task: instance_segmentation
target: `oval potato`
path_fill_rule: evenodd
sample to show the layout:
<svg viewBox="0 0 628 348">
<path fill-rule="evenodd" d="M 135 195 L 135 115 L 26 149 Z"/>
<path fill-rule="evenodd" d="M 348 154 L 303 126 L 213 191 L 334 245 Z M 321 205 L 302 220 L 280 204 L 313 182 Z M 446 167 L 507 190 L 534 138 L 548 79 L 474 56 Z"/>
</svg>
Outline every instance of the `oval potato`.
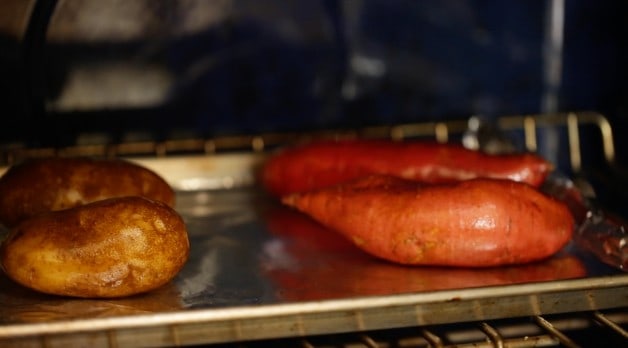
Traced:
<svg viewBox="0 0 628 348">
<path fill-rule="evenodd" d="M 44 213 L 24 221 L 11 230 L 0 248 L 0 262 L 6 274 L 17 283 L 44 293 L 78 297 L 121 297 L 150 291 L 168 283 L 182 268 L 189 256 L 189 242 L 185 225 L 180 215 L 166 204 L 141 197 L 134 196 L 108 199 L 61 211 Z"/>
<path fill-rule="evenodd" d="M 9 228 L 14 226 L 21 221 L 43 212 L 61 210 L 108 198 L 127 196 L 141 196 L 164 202 L 173 207 L 175 202 L 175 193 L 166 181 L 153 171 L 136 164 L 120 159 L 65 158 L 53 157 L 49 158 L 32 159 L 11 167 L 0 179 L 0 222 Z"/>
</svg>

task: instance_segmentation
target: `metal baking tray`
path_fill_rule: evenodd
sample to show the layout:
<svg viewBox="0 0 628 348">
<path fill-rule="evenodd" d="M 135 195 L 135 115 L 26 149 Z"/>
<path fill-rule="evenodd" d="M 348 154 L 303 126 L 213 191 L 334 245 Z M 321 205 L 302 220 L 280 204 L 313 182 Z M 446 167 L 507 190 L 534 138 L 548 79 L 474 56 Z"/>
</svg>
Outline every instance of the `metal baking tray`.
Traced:
<svg viewBox="0 0 628 348">
<path fill-rule="evenodd" d="M 571 244 L 547 261 L 527 265 L 484 269 L 472 269 L 399 266 L 375 259 L 359 251 L 346 241 L 300 214 L 283 206 L 265 194 L 255 183 L 255 173 L 268 154 L 264 151 L 231 151 L 226 153 L 175 155 L 131 158 L 163 175 L 177 191 L 177 209 L 186 221 L 191 243 L 191 256 L 185 267 L 171 283 L 153 292 L 128 298 L 105 300 L 65 298 L 40 294 L 19 286 L 0 273 L 0 346 L 40 347 L 101 346 L 177 346 L 357 331 L 614 308 L 628 306 L 628 274 L 608 267 Z"/>
</svg>

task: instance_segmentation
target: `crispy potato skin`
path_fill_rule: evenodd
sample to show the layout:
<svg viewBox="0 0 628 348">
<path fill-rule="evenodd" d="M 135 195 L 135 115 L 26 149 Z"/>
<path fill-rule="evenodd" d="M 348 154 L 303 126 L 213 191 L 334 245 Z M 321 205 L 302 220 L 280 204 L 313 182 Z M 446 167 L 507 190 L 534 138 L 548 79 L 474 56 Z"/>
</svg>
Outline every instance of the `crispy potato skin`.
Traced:
<svg viewBox="0 0 628 348">
<path fill-rule="evenodd" d="M 121 159 L 61 158 L 55 157 L 29 160 L 10 168 L 0 179 L 0 222 L 10 228 L 23 220 L 43 212 L 61 210 L 108 198 L 127 196 L 142 196 L 174 206 L 175 196 L 174 191 L 163 178 L 146 168 Z"/>
<path fill-rule="evenodd" d="M 565 205 L 543 194 L 530 185 L 502 179 L 473 179 L 452 184 L 426 185 L 412 181 L 389 176 L 373 175 L 333 187 L 287 196 L 282 201 L 309 215 L 324 225 L 342 234 L 363 250 L 374 256 L 401 264 L 482 267 L 526 263 L 543 259 L 554 254 L 564 247 L 571 238 L 574 228 L 573 216 Z"/>
<path fill-rule="evenodd" d="M 164 203 L 134 196 L 107 199 L 60 211 L 44 213 L 24 221 L 12 229 L 0 248 L 0 262 L 6 274 L 16 282 L 40 292 L 58 295 L 89 298 L 106 298 L 127 296 L 153 290 L 169 282 L 182 268 L 189 256 L 189 243 L 185 225 L 178 213 Z"/>
<path fill-rule="evenodd" d="M 551 164 L 539 156 L 530 153 L 502 155 L 491 155 L 467 149 L 457 144 L 442 144 L 426 141 L 403 141 L 352 139 L 333 141 L 316 141 L 284 149 L 271 156 L 265 164 L 260 173 L 260 180 L 269 193 L 279 197 L 287 194 L 307 191 L 337 184 L 371 174 L 384 174 L 429 183 L 442 183 L 483 177 L 514 180 L 536 186 L 540 185 L 552 169 Z"/>
</svg>

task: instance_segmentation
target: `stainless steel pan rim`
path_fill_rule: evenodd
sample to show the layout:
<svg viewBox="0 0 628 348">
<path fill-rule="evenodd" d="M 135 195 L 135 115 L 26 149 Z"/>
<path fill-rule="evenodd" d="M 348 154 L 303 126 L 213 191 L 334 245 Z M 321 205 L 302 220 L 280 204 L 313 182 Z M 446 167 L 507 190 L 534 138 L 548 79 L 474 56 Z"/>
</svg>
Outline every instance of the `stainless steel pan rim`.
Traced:
<svg viewBox="0 0 628 348">
<path fill-rule="evenodd" d="M 560 301 L 560 295 L 569 292 L 593 298 L 597 291 L 609 291 L 616 294 L 623 303 L 613 302 L 619 306 L 628 306 L 628 294 L 624 291 L 628 283 L 628 275 L 613 275 L 602 277 L 499 286 L 395 295 L 290 303 L 201 309 L 140 315 L 75 320 L 41 323 L 15 324 L 0 326 L 0 338 L 80 332 L 176 325 L 181 326 L 188 324 L 211 324 L 279 317 L 299 317 L 303 320 L 312 315 L 356 313 L 387 308 L 421 307 L 425 305 L 437 305 L 434 309 L 448 305 L 460 306 L 464 302 L 484 300 L 514 304 L 505 300 L 526 301 L 536 298 L 536 302 L 551 299 Z M 549 314 L 530 302 L 528 308 L 520 311 L 519 316 Z M 579 310 L 595 310 L 609 308 L 603 303 L 596 304 L 592 300 Z M 470 318 L 458 317 L 458 320 L 479 320 L 491 318 Z"/>
</svg>

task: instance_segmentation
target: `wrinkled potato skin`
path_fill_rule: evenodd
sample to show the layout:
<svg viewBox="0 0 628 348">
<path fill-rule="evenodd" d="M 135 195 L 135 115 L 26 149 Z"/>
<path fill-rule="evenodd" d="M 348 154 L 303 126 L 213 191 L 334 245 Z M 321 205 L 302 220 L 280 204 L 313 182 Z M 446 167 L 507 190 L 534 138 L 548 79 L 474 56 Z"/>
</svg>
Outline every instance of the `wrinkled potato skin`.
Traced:
<svg viewBox="0 0 628 348">
<path fill-rule="evenodd" d="M 0 222 L 9 228 L 14 226 L 21 221 L 43 212 L 54 211 L 65 209 L 108 198 L 127 196 L 142 196 L 174 206 L 175 195 L 173 190 L 165 180 L 151 170 L 124 160 L 116 159 L 66 158 L 55 157 L 51 158 L 32 159 L 11 167 L 0 179 Z"/>
<path fill-rule="evenodd" d="M 0 248 L 0 262 L 6 274 L 16 282 L 40 292 L 58 295 L 88 298 L 107 298 L 127 296 L 153 290 L 169 282 L 182 268 L 189 256 L 189 242 L 185 225 L 179 214 L 163 203 L 136 196 L 108 199 L 61 211 L 44 213 L 23 222 L 12 229 Z"/>
</svg>

